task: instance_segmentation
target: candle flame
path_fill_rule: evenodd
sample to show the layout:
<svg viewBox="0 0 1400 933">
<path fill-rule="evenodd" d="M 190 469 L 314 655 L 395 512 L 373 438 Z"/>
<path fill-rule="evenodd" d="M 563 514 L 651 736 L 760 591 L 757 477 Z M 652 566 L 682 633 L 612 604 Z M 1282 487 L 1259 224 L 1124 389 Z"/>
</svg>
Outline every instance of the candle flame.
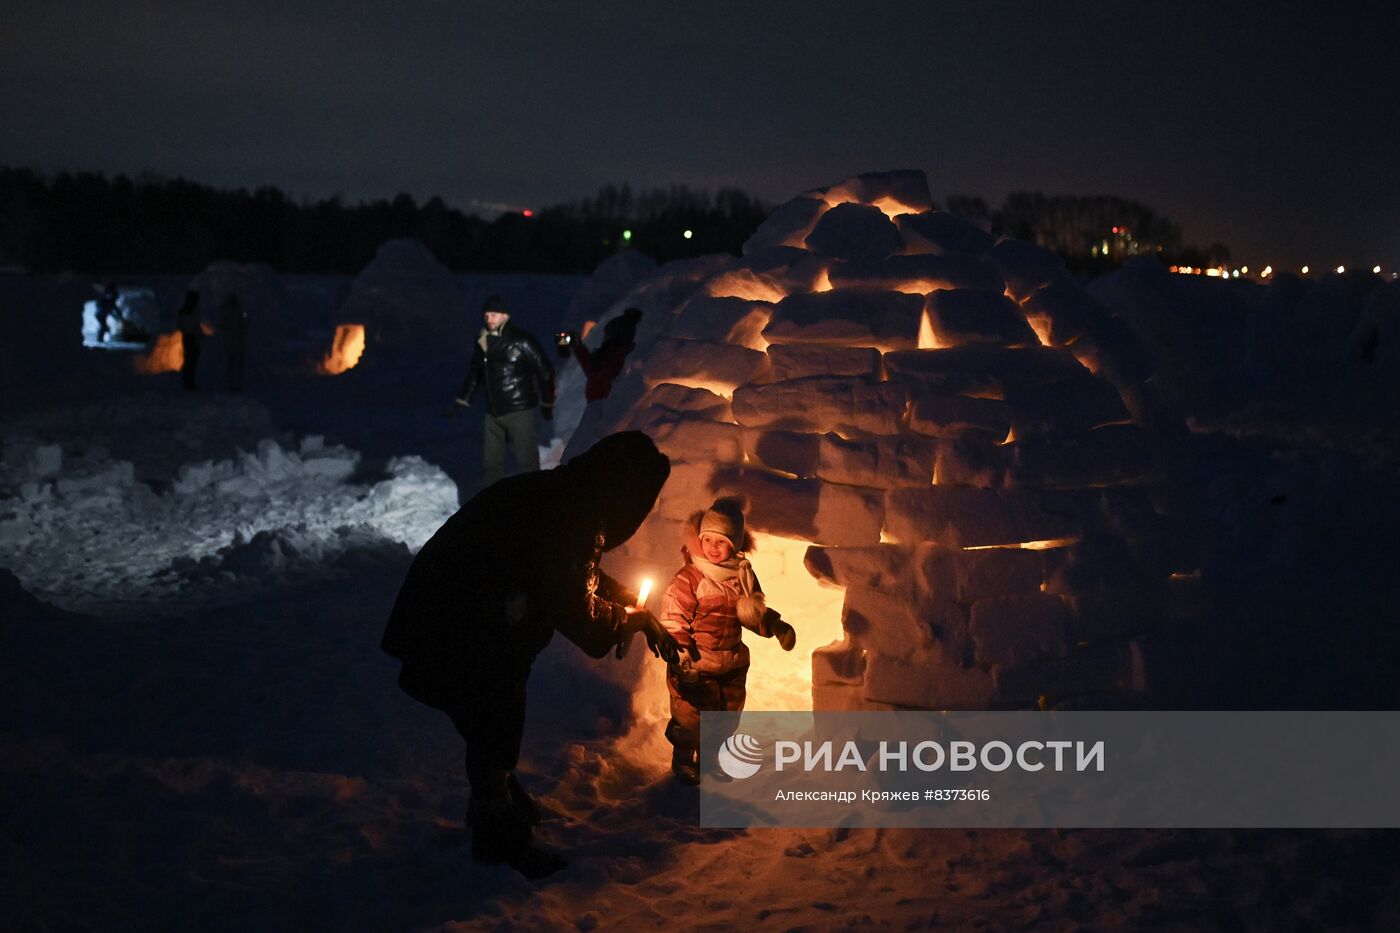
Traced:
<svg viewBox="0 0 1400 933">
<path fill-rule="evenodd" d="M 640 608 L 644 607 L 649 596 L 653 585 L 652 579 L 646 577 L 642 582 L 636 606 Z"/>
</svg>

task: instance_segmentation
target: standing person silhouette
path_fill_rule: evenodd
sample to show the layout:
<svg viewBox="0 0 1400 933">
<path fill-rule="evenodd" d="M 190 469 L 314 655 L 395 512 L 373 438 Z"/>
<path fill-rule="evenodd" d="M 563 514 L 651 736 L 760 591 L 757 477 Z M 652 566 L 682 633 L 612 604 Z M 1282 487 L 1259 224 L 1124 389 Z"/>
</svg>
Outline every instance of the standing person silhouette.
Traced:
<svg viewBox="0 0 1400 933">
<path fill-rule="evenodd" d="M 505 451 L 509 445 L 520 472 L 538 471 L 540 467 L 536 425 L 536 410 L 548 421 L 552 418 L 555 395 L 555 375 L 552 363 L 532 335 L 510 323 L 510 315 L 499 295 L 490 295 L 482 306 L 484 323 L 475 342 L 468 373 L 454 404 L 468 408 L 477 389 L 484 386 L 487 399 L 483 451 L 483 487 L 488 487 L 505 476 Z"/>
<path fill-rule="evenodd" d="M 176 317 L 177 327 L 181 337 L 182 355 L 181 375 L 182 385 L 185 391 L 193 391 L 197 389 L 197 369 L 201 351 L 202 337 L 201 321 L 198 308 L 199 298 L 197 291 L 187 290 Z"/>
</svg>

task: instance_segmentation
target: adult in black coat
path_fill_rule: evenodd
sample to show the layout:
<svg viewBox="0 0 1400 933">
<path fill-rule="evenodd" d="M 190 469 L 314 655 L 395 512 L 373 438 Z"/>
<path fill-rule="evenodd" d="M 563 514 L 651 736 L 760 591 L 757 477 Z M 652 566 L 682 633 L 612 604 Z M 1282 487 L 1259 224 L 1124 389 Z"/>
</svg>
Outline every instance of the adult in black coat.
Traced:
<svg viewBox="0 0 1400 933">
<path fill-rule="evenodd" d="M 383 650 L 403 661 L 398 683 L 413 697 L 448 714 L 466 743 L 466 769 L 472 792 L 473 855 L 483 861 L 508 863 L 535 878 L 563 865 L 534 846 L 530 824 L 538 811 L 513 778 L 523 733 L 527 683 L 533 661 L 558 631 L 596 659 L 624 646 L 637 631 L 644 634 L 653 652 L 673 664 L 678 658 L 677 644 L 649 611 L 631 607 L 637 597 L 599 570 L 600 554 L 628 540 L 649 513 L 670 471 L 669 460 L 641 432 L 624 432 L 604 438 L 587 451 L 555 470 L 522 474 L 499 481 L 472 498 L 429 539 L 412 563 L 383 636 Z"/>
<path fill-rule="evenodd" d="M 490 486 L 504 475 L 506 449 L 510 447 L 520 472 L 539 470 L 540 462 L 537 443 L 536 410 L 547 420 L 551 419 L 555 397 L 555 375 L 553 365 L 534 337 L 509 321 L 510 315 L 499 295 L 487 297 L 483 310 L 484 324 L 477 337 L 467 375 L 454 404 L 468 407 L 477 389 L 484 387 L 487 401 L 483 440 L 483 487 Z"/>
</svg>

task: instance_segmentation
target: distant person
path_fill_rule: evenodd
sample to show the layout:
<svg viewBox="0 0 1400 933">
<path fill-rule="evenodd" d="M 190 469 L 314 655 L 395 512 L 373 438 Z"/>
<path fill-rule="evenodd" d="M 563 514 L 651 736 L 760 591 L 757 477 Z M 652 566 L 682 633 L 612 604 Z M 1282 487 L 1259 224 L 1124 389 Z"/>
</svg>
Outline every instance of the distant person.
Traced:
<svg viewBox="0 0 1400 933">
<path fill-rule="evenodd" d="M 563 868 L 563 859 L 534 845 L 532 825 L 541 819 L 540 807 L 514 777 L 525 725 L 526 694 L 532 663 L 558 631 L 595 659 L 614 649 L 620 658 L 637 632 L 644 635 L 653 653 L 672 664 L 679 660 L 677 643 L 650 611 L 634 606 L 639 597 L 601 571 L 601 556 L 629 539 L 649 514 L 670 472 L 669 461 L 642 432 L 613 434 L 557 469 L 513 476 L 487 487 L 471 499 L 432 536 L 415 557 L 394 605 L 381 648 L 403 662 L 398 683 L 411 697 L 447 713 L 464 741 L 473 857 L 480 861 L 506 863 L 533 879 Z"/>
<path fill-rule="evenodd" d="M 642 315 L 641 310 L 634 307 L 628 309 L 605 324 L 603 340 L 596 351 L 590 351 L 576 332 L 569 332 L 569 345 L 586 377 L 585 398 L 587 402 L 601 401 L 607 397 L 617 376 L 621 373 L 627 357 L 635 347 L 634 341 L 637 327 Z"/>
<path fill-rule="evenodd" d="M 201 351 L 202 335 L 201 321 L 198 308 L 199 298 L 197 291 L 187 290 L 176 317 L 177 328 L 181 338 L 182 353 L 181 378 L 184 391 L 193 391 L 197 389 L 196 374 Z"/>
<path fill-rule="evenodd" d="M 553 365 L 534 337 L 509 322 L 509 313 L 499 295 L 490 295 L 483 305 L 484 324 L 475 343 L 468 373 L 455 404 L 468 407 L 478 387 L 484 386 L 487 399 L 483 451 L 483 487 L 488 487 L 504 476 L 507 445 L 512 451 L 518 468 L 522 473 L 540 470 L 535 417 L 537 410 L 547 421 L 552 418 L 555 395 L 555 375 Z"/>
<path fill-rule="evenodd" d="M 224 345 L 227 387 L 230 392 L 241 392 L 243 387 L 246 346 L 247 316 L 236 293 L 230 293 L 224 300 L 220 314 L 220 332 Z"/>
<path fill-rule="evenodd" d="M 114 328 L 120 329 L 119 295 L 114 283 L 109 282 L 105 285 L 97 303 L 97 309 L 96 313 L 98 329 L 97 338 L 97 343 L 106 343 Z"/>
</svg>

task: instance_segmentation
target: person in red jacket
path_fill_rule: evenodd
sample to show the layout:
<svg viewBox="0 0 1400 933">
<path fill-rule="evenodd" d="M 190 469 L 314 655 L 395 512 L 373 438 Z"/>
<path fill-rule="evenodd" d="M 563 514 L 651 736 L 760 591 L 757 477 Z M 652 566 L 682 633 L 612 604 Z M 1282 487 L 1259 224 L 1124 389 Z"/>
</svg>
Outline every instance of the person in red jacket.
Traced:
<svg viewBox="0 0 1400 933">
<path fill-rule="evenodd" d="M 634 342 L 637 325 L 643 313 L 638 308 L 628 308 L 623 314 L 610 320 L 604 327 L 604 337 L 602 343 L 596 351 L 590 351 L 577 334 L 573 334 L 570 344 L 574 355 L 586 377 L 585 398 L 587 402 L 599 401 L 607 397 L 614 381 L 622 371 L 626 358 L 635 347 Z"/>
<path fill-rule="evenodd" d="M 746 554 L 754 548 L 753 537 L 746 531 L 742 500 L 732 497 L 718 498 L 709 509 L 691 514 L 686 544 L 682 549 L 686 562 L 671 580 L 663 600 L 661 622 L 680 646 L 680 658 L 667 666 L 671 718 L 664 734 L 673 746 L 672 770 L 680 779 L 693 784 L 699 781 L 698 759 L 700 712 L 704 710 L 743 711 L 750 654 L 741 637 L 744 627 L 763 637 L 777 637 L 784 650 L 793 650 L 796 637 L 793 627 L 766 606 L 764 594 Z"/>
</svg>

